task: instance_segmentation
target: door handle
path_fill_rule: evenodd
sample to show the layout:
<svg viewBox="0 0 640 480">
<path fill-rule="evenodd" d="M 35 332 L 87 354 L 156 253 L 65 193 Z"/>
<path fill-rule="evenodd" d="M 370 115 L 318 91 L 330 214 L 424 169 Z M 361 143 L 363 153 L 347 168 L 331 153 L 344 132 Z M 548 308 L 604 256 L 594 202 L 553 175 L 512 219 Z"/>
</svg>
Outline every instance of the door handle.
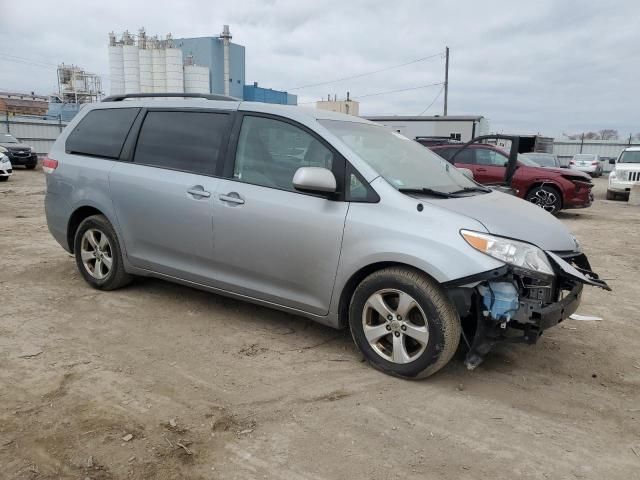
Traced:
<svg viewBox="0 0 640 480">
<path fill-rule="evenodd" d="M 205 191 L 202 186 L 195 186 L 188 189 L 187 193 L 191 195 L 200 197 L 207 198 L 211 195 L 209 191 Z"/>
<path fill-rule="evenodd" d="M 237 205 L 241 205 L 245 203 L 244 199 L 239 196 L 240 195 L 234 192 L 231 192 L 227 194 L 222 194 L 218 196 L 221 201 Z"/>
</svg>

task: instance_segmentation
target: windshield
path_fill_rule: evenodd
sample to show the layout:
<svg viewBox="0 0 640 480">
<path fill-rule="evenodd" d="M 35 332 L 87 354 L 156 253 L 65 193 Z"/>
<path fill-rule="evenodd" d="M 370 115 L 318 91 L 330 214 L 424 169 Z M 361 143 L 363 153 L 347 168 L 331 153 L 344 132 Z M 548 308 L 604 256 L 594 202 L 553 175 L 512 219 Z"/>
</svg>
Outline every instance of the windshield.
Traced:
<svg viewBox="0 0 640 480">
<path fill-rule="evenodd" d="M 573 156 L 573 160 L 586 161 L 590 161 L 595 160 L 595 155 L 593 154 L 577 154 Z"/>
<path fill-rule="evenodd" d="M 0 134 L 0 143 L 18 143 L 18 142 L 12 135 L 8 134 Z"/>
<path fill-rule="evenodd" d="M 554 155 L 550 154 L 528 153 L 523 156 L 540 166 L 547 167 L 556 167 L 557 163 Z"/>
<path fill-rule="evenodd" d="M 640 163 L 640 151 L 624 151 L 618 162 L 619 163 Z"/>
<path fill-rule="evenodd" d="M 382 126 L 371 124 L 331 120 L 318 120 L 322 125 L 335 135 L 386 180 L 397 189 L 429 189 L 448 193 L 457 192 L 466 188 L 478 188 L 478 184 L 469 179 L 445 160 L 420 144 Z"/>
</svg>

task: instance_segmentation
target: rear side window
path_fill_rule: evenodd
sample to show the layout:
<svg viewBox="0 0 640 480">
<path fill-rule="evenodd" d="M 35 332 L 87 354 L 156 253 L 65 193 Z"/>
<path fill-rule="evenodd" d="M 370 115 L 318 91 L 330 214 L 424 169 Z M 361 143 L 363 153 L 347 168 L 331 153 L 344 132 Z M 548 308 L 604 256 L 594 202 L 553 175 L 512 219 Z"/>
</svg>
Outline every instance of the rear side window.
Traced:
<svg viewBox="0 0 640 480">
<path fill-rule="evenodd" d="M 135 163 L 201 174 L 213 175 L 226 134 L 229 123 L 229 115 L 224 113 L 171 111 L 149 111 L 146 116 L 138 138 L 134 159 Z"/>
<path fill-rule="evenodd" d="M 136 108 L 121 108 L 117 109 L 97 109 L 90 112 L 82 119 L 66 139 L 65 150 L 69 153 L 74 153 L 115 159 L 119 156 L 128 133 L 140 109 Z"/>
<path fill-rule="evenodd" d="M 473 151 L 467 148 L 457 154 L 453 160 L 453 163 L 469 164 L 473 164 Z M 458 148 L 446 148 L 442 149 L 438 149 L 433 151 L 451 163 L 451 160 L 456 153 L 461 149 Z"/>
</svg>

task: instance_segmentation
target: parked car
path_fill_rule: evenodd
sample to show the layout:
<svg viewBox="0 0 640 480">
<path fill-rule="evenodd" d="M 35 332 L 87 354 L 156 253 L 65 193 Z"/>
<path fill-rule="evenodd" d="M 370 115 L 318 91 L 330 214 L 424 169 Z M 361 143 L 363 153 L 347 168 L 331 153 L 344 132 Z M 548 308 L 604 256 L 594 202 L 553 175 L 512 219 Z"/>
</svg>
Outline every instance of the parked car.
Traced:
<svg viewBox="0 0 640 480">
<path fill-rule="evenodd" d="M 349 327 L 355 343 L 372 366 L 394 375 L 411 378 L 428 376 L 445 366 L 457 349 L 463 327 L 475 331 L 466 364 L 475 368 L 496 341 L 507 340 L 534 344 L 544 330 L 565 319 L 578 308 L 584 283 L 608 288 L 591 270 L 578 242 L 561 222 L 530 204 L 479 185 L 426 148 L 382 126 L 349 115 L 297 107 L 241 102 L 229 97 L 212 96 L 148 101 L 139 94 L 113 97 L 86 106 L 59 136 L 43 164 L 47 185 L 45 205 L 49 230 L 64 249 L 74 254 L 81 275 L 94 289 L 111 290 L 127 285 L 134 275 L 156 277 L 302 315 L 336 328 Z"/>
<path fill-rule="evenodd" d="M 589 174 L 594 177 L 598 177 L 602 175 L 603 171 L 603 167 L 600 158 L 597 154 L 575 154 L 571 160 L 569 165 L 571 169 L 578 170 Z"/>
<path fill-rule="evenodd" d="M 0 152 L 0 181 L 7 181 L 12 174 L 12 165 L 8 157 L 4 154 Z"/>
<path fill-rule="evenodd" d="M 4 153 L 10 160 L 13 166 L 22 165 L 29 169 L 34 169 L 37 165 L 38 158 L 34 149 L 28 145 L 20 142 L 10 134 L 4 133 L 0 133 L 0 153 Z"/>
<path fill-rule="evenodd" d="M 589 176 L 581 172 L 566 169 L 541 167 L 520 153 L 518 159 L 518 167 L 514 175 L 511 185 L 518 197 L 525 199 L 551 213 L 556 215 L 561 209 L 582 208 L 589 207 L 593 201 L 593 195 L 591 191 L 593 185 Z M 475 180 L 483 185 L 501 184 L 504 179 L 508 157 L 504 151 L 491 145 L 483 144 L 476 144 L 463 149 L 459 154 L 453 157 L 463 147 L 458 145 L 434 146 L 430 149 L 447 160 L 454 158 L 454 164 L 458 167 L 466 168 L 472 170 Z"/>
<path fill-rule="evenodd" d="M 556 168 L 563 168 L 558 158 L 555 154 L 534 152 L 526 153 L 521 155 L 532 161 L 536 164 L 541 167 Z"/>
<path fill-rule="evenodd" d="M 620 196 L 628 198 L 631 187 L 635 184 L 640 183 L 640 147 L 627 147 L 620 155 L 617 160 L 609 161 L 616 165 L 609 175 L 608 182 L 607 199 L 612 200 Z"/>
</svg>

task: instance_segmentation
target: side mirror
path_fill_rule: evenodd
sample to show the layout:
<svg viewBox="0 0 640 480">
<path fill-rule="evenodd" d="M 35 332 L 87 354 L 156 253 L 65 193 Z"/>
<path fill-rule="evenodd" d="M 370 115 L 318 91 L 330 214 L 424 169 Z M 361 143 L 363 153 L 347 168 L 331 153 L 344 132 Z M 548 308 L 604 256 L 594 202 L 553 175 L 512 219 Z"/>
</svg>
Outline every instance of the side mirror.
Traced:
<svg viewBox="0 0 640 480">
<path fill-rule="evenodd" d="M 609 158 L 609 164 L 615 165 L 614 164 L 616 163 L 616 159 L 615 158 L 611 158 L 610 160 Z"/>
<path fill-rule="evenodd" d="M 334 193 L 337 188 L 336 179 L 332 172 L 328 169 L 320 167 L 299 167 L 295 173 L 292 182 L 295 189 L 302 192 L 317 193 Z"/>
<path fill-rule="evenodd" d="M 458 169 L 463 175 L 472 180 L 474 179 L 474 176 L 472 170 L 465 168 L 458 168 Z"/>
</svg>

